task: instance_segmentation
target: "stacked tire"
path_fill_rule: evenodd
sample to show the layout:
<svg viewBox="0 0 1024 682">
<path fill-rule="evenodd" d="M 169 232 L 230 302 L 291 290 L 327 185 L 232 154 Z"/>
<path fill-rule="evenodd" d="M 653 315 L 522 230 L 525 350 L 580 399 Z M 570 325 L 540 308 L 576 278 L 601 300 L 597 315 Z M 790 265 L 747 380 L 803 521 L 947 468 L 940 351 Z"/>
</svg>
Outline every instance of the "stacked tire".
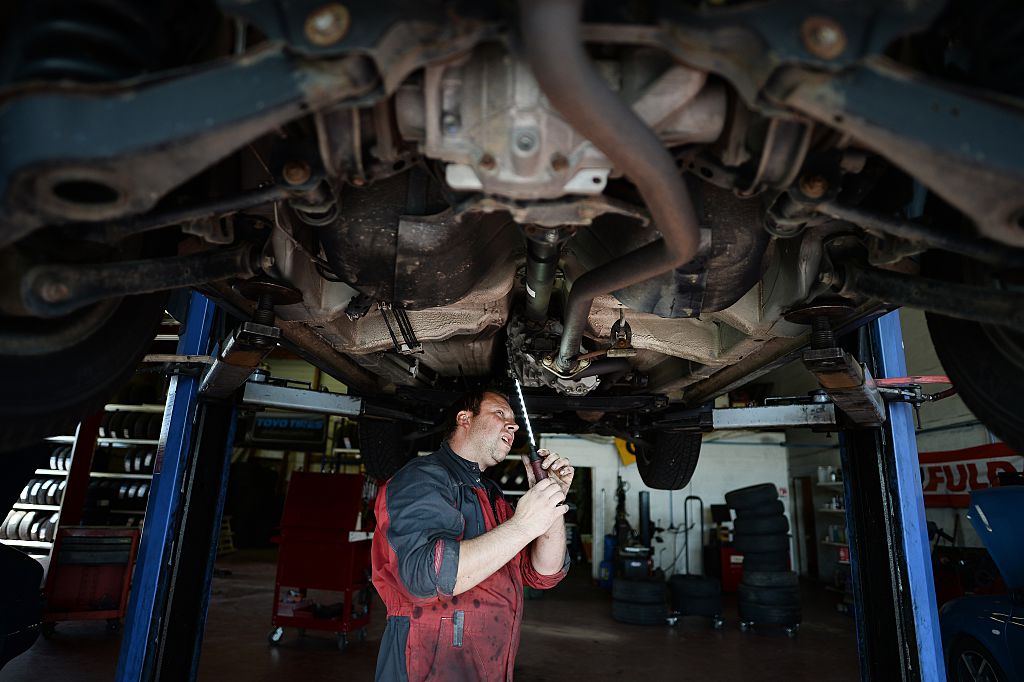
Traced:
<svg viewBox="0 0 1024 682">
<path fill-rule="evenodd" d="M 618 578 L 613 581 L 612 592 L 613 599 L 612 610 L 612 618 L 619 622 L 638 625 L 665 625 L 668 617 L 665 584 L 662 580 L 633 580 Z"/>
<path fill-rule="evenodd" d="M 788 635 L 795 636 L 801 621 L 798 575 L 789 570 L 789 524 L 775 486 L 769 482 L 731 491 L 725 494 L 727 504 L 735 511 L 736 517 L 733 524 L 734 546 L 743 556 L 743 578 L 739 588 L 738 605 L 741 629 L 745 630 L 758 623 L 784 626 Z"/>
<path fill-rule="evenodd" d="M 705 576 L 677 574 L 672 576 L 669 580 L 673 611 L 683 616 L 699 616 L 711 618 L 713 627 L 719 630 L 723 625 L 721 595 L 721 584 L 719 579 Z"/>
</svg>

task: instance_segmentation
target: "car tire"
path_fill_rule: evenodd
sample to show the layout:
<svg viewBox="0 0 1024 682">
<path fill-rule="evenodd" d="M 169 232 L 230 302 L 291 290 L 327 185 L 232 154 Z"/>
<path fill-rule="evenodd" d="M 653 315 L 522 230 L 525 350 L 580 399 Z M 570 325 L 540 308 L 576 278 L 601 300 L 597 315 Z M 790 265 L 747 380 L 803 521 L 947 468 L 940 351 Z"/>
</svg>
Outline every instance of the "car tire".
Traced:
<svg viewBox="0 0 1024 682">
<path fill-rule="evenodd" d="M 799 577 L 796 572 L 786 571 L 748 571 L 744 570 L 742 577 L 742 584 L 754 587 L 795 587 L 799 585 Z"/>
<path fill-rule="evenodd" d="M 784 571 L 789 571 L 790 567 L 789 562 L 789 555 L 788 551 L 783 551 L 779 552 L 749 552 L 743 554 L 744 559 L 743 564 L 744 572 L 749 570 L 759 572 Z"/>
<path fill-rule="evenodd" d="M 666 600 L 665 582 L 656 581 L 631 580 L 618 578 L 613 581 L 612 595 L 614 600 L 644 604 L 664 604 Z"/>
<path fill-rule="evenodd" d="M 763 605 L 789 607 L 799 607 L 800 601 L 799 587 L 755 587 L 741 583 L 738 589 L 738 598 L 740 602 Z"/>
<path fill-rule="evenodd" d="M 787 552 L 790 545 L 790 541 L 788 535 L 779 534 L 765 535 L 749 535 L 735 534 L 733 545 L 741 554 L 754 553 Z"/>
<path fill-rule="evenodd" d="M 412 458 L 412 442 L 403 437 L 403 430 L 396 421 L 364 418 L 358 421 L 359 427 L 360 449 L 363 463 L 367 476 L 378 481 L 387 481 Z"/>
<path fill-rule="evenodd" d="M 759 604 L 738 600 L 738 611 L 741 620 L 748 623 L 754 623 L 784 625 L 795 625 L 800 623 L 802 619 L 800 606 L 776 606 Z"/>
<path fill-rule="evenodd" d="M 667 606 L 664 602 L 659 604 L 646 604 L 615 600 L 612 603 L 612 616 L 615 621 L 629 624 L 644 625 L 664 625 L 668 616 Z"/>
<path fill-rule="evenodd" d="M 635 448 L 638 472 L 646 486 L 660 490 L 678 490 L 684 488 L 693 476 L 699 457 L 702 441 L 701 433 L 656 431 L 652 439 L 653 443 L 650 447 L 640 446 Z"/>
<path fill-rule="evenodd" d="M 4 391 L 0 399 L 0 451 L 13 450 L 49 436 L 73 433 L 73 428 L 85 415 L 98 410 L 128 378 L 149 346 L 165 308 L 166 293 L 124 297 L 103 324 L 90 334 L 58 351 L 36 355 L 0 355 L 0 373 L 7 385 L 19 387 L 17 391 Z"/>
<path fill-rule="evenodd" d="M 976 639 L 967 635 L 958 635 L 951 647 L 947 665 L 947 675 L 950 682 L 965 682 L 983 679 L 988 679 L 994 682 L 1007 682 L 1008 678 L 989 650 Z M 992 670 L 989 678 L 978 677 L 978 673 L 983 672 L 986 668 Z"/>
<path fill-rule="evenodd" d="M 730 491 L 725 493 L 725 500 L 727 505 L 732 508 L 738 510 L 762 506 L 778 500 L 778 491 L 775 485 L 771 483 L 763 483 Z"/>
<path fill-rule="evenodd" d="M 785 516 L 779 515 L 774 515 L 763 517 L 737 517 L 733 522 L 733 530 L 735 534 L 749 536 L 784 534 L 789 533 L 789 525 L 788 520 Z"/>
<path fill-rule="evenodd" d="M 928 329 L 940 363 L 969 410 L 1003 441 L 1018 451 L 1024 450 L 1024 416 L 1019 408 L 1019 387 L 1024 385 L 1024 333 L 999 326 L 957 319 L 926 312 Z M 930 255 L 925 261 L 926 274 L 973 284 L 995 285 L 980 270 L 976 275 L 963 260 L 951 255 Z"/>
<path fill-rule="evenodd" d="M 785 508 L 781 500 L 775 500 L 775 501 L 741 509 L 736 509 L 736 519 L 741 519 L 764 518 L 781 516 L 785 513 Z"/>
</svg>

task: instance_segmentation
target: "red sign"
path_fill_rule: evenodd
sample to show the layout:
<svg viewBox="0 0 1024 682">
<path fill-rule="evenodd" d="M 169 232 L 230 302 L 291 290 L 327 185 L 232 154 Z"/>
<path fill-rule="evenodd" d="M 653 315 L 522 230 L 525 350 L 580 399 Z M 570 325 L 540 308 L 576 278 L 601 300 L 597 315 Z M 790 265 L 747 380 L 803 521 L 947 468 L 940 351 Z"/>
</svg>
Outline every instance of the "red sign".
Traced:
<svg viewBox="0 0 1024 682">
<path fill-rule="evenodd" d="M 969 493 L 973 490 L 998 486 L 998 473 L 1020 471 L 1024 465 L 1024 457 L 1003 443 L 999 443 L 952 451 L 919 453 L 925 507 L 950 507 L 967 508 L 969 504 Z"/>
</svg>

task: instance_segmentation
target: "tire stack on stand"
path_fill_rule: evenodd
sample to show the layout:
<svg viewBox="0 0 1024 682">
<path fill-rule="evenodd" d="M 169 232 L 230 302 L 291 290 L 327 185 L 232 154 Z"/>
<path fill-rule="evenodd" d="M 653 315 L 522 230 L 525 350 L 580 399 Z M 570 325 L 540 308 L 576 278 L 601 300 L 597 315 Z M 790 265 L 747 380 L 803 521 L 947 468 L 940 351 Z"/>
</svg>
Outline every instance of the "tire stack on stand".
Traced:
<svg viewBox="0 0 1024 682">
<path fill-rule="evenodd" d="M 736 512 L 733 526 L 734 546 L 743 556 L 743 577 L 739 587 L 738 607 L 742 630 L 747 630 L 756 624 L 782 625 L 789 636 L 796 636 L 801 620 L 798 575 L 789 570 L 789 524 L 774 484 L 764 483 L 731 491 L 725 494 L 726 503 Z"/>
<path fill-rule="evenodd" d="M 663 579 L 637 580 L 615 578 L 612 588 L 613 603 L 612 608 L 612 618 L 619 622 L 640 625 L 665 625 L 668 617 L 668 609 L 666 597 L 666 585 Z"/>
</svg>

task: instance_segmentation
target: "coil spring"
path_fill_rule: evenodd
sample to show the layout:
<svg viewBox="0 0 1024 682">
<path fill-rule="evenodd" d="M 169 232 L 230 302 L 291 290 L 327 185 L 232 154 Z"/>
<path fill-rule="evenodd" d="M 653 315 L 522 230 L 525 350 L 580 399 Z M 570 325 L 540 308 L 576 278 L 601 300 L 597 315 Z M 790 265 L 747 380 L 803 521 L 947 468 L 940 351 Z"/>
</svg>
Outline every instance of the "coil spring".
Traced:
<svg viewBox="0 0 1024 682">
<path fill-rule="evenodd" d="M 52 0 L 32 3 L 27 13 L 21 17 L 20 26 L 7 36 L 14 51 L 13 67 L 9 73 L 9 80 L 16 82 L 32 80 L 69 80 L 77 82 L 108 82 L 129 78 L 158 67 L 161 59 L 162 43 L 159 28 L 162 3 L 134 0 Z"/>
</svg>

